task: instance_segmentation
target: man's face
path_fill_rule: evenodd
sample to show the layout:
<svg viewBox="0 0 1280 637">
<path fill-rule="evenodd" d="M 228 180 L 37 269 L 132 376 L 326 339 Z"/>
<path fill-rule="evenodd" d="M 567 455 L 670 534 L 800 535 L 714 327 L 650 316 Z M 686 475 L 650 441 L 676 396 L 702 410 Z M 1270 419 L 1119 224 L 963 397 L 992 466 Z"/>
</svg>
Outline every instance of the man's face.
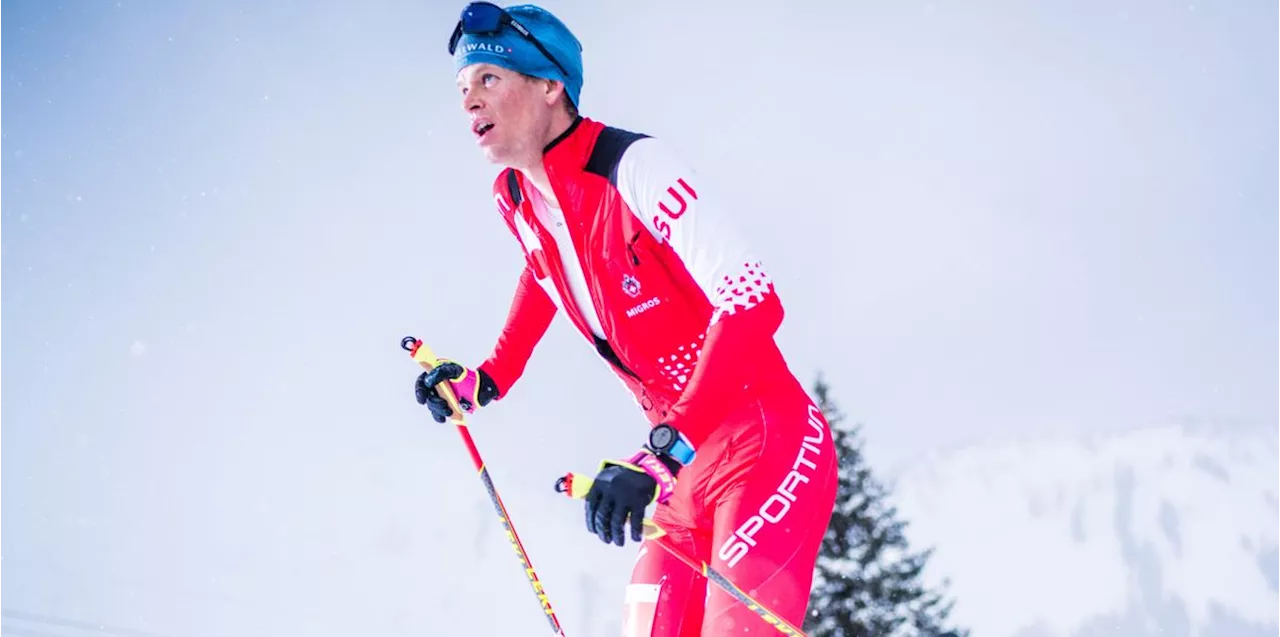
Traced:
<svg viewBox="0 0 1280 637">
<path fill-rule="evenodd" d="M 462 95 L 462 105 L 469 118 L 471 132 L 488 160 L 497 164 L 522 168 L 541 157 L 545 134 L 550 127 L 551 113 L 555 100 L 549 89 L 549 83 L 530 78 L 505 68 L 485 63 L 466 66 L 458 73 L 457 83 Z"/>
</svg>

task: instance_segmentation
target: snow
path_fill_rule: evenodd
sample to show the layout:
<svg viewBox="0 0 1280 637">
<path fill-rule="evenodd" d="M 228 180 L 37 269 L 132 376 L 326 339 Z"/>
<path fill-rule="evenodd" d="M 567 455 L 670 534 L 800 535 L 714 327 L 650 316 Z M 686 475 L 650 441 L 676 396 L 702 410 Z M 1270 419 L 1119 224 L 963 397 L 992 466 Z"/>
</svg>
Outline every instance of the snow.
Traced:
<svg viewBox="0 0 1280 637">
<path fill-rule="evenodd" d="M 1136 615 L 1149 631 L 1168 631 L 1185 622 L 1191 635 L 1205 634 L 1215 622 L 1229 619 L 1277 630 L 1277 484 L 1280 480 L 1276 430 L 1218 433 L 1167 427 L 1078 440 L 1061 439 L 988 444 L 931 454 L 895 472 L 894 501 L 910 524 L 907 531 L 914 548 L 936 547 L 927 576 L 933 583 L 949 577 L 957 604 L 952 617 L 984 636 L 1016 635 L 1023 630 L 1052 635 L 1072 635 L 1094 624 Z"/>
</svg>

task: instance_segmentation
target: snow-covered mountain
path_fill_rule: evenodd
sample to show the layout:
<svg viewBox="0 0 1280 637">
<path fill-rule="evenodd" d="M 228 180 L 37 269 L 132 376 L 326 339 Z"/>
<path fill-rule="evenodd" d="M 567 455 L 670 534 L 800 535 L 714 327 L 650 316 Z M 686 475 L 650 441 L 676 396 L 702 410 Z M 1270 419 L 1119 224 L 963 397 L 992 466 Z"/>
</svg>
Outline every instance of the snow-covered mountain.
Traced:
<svg viewBox="0 0 1280 637">
<path fill-rule="evenodd" d="M 915 548 L 936 547 L 928 575 L 934 583 L 949 577 L 956 605 L 952 618 L 973 629 L 975 637 L 1072 637 L 1084 635 L 1190 635 L 1245 637 L 1277 634 L 1280 568 L 1278 553 L 1280 458 L 1277 430 L 1216 432 L 1171 426 L 1087 439 L 985 444 L 934 453 L 915 460 L 892 475 L 894 499 L 902 516 L 910 522 L 907 533 Z"/>
</svg>

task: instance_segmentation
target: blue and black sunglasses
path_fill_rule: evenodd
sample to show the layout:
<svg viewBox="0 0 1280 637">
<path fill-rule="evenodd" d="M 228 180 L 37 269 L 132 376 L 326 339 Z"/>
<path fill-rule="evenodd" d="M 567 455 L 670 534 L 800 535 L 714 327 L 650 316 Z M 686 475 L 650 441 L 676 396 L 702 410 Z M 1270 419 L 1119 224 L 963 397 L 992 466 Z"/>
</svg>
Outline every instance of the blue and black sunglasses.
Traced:
<svg viewBox="0 0 1280 637">
<path fill-rule="evenodd" d="M 448 50 L 450 55 L 454 55 L 458 42 L 464 33 L 468 34 L 487 35 L 498 33 L 503 27 L 508 25 L 529 41 L 566 76 L 571 75 L 560 63 L 533 35 L 526 27 L 521 24 L 502 8 L 489 2 L 473 2 L 465 7 L 449 41 Z"/>
</svg>

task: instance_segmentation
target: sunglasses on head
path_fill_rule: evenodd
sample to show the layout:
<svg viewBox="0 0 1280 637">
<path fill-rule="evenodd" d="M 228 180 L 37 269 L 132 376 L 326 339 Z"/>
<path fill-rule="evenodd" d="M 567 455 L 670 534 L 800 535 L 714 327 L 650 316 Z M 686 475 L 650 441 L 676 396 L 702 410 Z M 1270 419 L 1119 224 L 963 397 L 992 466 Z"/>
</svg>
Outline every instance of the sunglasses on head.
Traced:
<svg viewBox="0 0 1280 637">
<path fill-rule="evenodd" d="M 450 55 L 454 55 L 457 45 L 463 34 L 490 35 L 498 33 L 505 26 L 509 26 L 529 41 L 567 77 L 569 73 L 529 30 L 517 21 L 501 7 L 487 2 L 472 2 L 462 11 L 461 16 L 449 41 L 448 50 Z"/>
</svg>

